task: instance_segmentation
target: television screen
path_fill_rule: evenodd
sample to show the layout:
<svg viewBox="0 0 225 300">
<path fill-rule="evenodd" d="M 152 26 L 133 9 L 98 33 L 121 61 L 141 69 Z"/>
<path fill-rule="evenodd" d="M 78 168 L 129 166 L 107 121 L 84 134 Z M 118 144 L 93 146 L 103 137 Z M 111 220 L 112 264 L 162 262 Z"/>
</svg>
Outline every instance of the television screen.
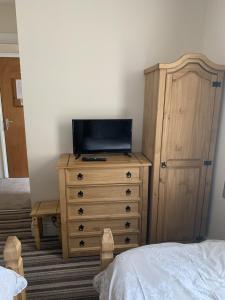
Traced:
<svg viewBox="0 0 225 300">
<path fill-rule="evenodd" d="M 75 155 L 84 154 L 102 152 L 113 152 L 126 153 L 131 152 L 132 144 L 132 119 L 94 119 L 90 119 L 88 120 L 72 120 L 73 140 L 73 151 Z"/>
</svg>

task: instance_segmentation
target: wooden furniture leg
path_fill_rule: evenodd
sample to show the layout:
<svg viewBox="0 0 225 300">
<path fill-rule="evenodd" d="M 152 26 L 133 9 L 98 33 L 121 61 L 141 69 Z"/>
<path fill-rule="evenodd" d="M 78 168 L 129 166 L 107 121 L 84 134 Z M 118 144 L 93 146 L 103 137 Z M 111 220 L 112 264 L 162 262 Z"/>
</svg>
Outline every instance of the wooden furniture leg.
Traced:
<svg viewBox="0 0 225 300">
<path fill-rule="evenodd" d="M 52 217 L 55 221 L 57 217 L 57 219 L 60 233 L 59 237 L 59 239 L 61 235 L 60 224 L 61 226 L 60 217 L 60 210 L 59 201 L 57 200 L 51 200 L 49 201 L 40 201 L 35 203 L 32 207 L 31 215 L 32 219 L 32 232 L 34 237 L 37 250 L 40 250 L 40 244 L 41 238 L 43 235 L 43 229 L 42 222 L 43 218 L 48 217 Z"/>
<path fill-rule="evenodd" d="M 42 237 L 43 233 L 42 217 L 38 217 L 38 224 L 40 237 Z"/>
<path fill-rule="evenodd" d="M 110 228 L 105 228 L 103 232 L 102 242 L 101 249 L 100 260 L 101 258 L 101 270 L 104 270 L 109 264 L 113 259 L 114 243 L 113 236 Z"/>
<path fill-rule="evenodd" d="M 32 217 L 32 231 L 35 241 L 35 243 L 37 250 L 40 250 L 40 229 L 39 225 L 40 225 L 39 221 L 37 217 Z"/>
<path fill-rule="evenodd" d="M 24 276 L 23 264 L 23 260 L 21 256 L 21 243 L 16 236 L 9 236 L 7 239 L 5 246 L 3 255 L 4 257 L 5 267 L 11 269 L 17 273 L 23 276 Z M 26 294 L 24 289 L 21 293 L 15 297 L 14 296 L 14 300 L 26 300 Z"/>
<path fill-rule="evenodd" d="M 61 216 L 59 215 L 57 215 L 57 220 L 58 228 L 58 232 L 60 244 L 62 244 L 61 228 Z"/>
</svg>

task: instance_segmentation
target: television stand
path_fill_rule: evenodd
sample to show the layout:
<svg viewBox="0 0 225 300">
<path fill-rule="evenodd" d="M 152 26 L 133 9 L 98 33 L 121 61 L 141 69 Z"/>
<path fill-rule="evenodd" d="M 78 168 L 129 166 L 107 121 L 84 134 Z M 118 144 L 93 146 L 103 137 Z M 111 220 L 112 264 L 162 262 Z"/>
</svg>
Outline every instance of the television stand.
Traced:
<svg viewBox="0 0 225 300">
<path fill-rule="evenodd" d="M 93 157 L 88 157 L 84 156 L 83 158 L 82 156 L 82 161 L 89 162 L 96 162 L 105 161 L 108 159 L 105 157 L 95 157 L 91 156 Z"/>
<path fill-rule="evenodd" d="M 60 199 L 61 223 L 63 258 L 94 255 L 98 255 L 101 244 L 101 233 L 103 229 L 108 227 L 119 233 L 114 235 L 116 252 L 119 252 L 142 245 L 146 243 L 147 232 L 148 198 L 148 173 L 151 163 L 140 153 L 131 153 L 132 157 L 125 156 L 124 153 L 118 154 L 95 153 L 97 154 L 84 154 L 76 161 L 74 154 L 62 154 L 58 162 Z M 86 162 L 82 161 L 82 156 L 91 157 L 102 157 L 107 159 L 106 161 Z"/>
<path fill-rule="evenodd" d="M 130 157 L 132 157 L 131 153 L 127 152 L 125 152 L 124 155 Z"/>
<path fill-rule="evenodd" d="M 107 158 L 106 157 L 90 156 L 83 156 L 81 160 L 84 161 L 88 162 L 103 161 L 107 161 Z M 132 157 L 132 154 L 129 152 L 124 152 L 124 155 L 130 158 Z M 81 154 L 74 154 L 76 160 L 78 160 L 81 156 Z"/>
</svg>

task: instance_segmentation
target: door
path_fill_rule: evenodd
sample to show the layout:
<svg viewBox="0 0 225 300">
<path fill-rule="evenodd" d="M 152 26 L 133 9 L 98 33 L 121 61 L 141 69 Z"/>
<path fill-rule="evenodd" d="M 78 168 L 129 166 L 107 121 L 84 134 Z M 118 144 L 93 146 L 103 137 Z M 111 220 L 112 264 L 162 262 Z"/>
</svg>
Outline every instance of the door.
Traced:
<svg viewBox="0 0 225 300">
<path fill-rule="evenodd" d="M 25 133 L 24 114 L 22 102 L 22 99 L 19 99 L 18 90 L 16 86 L 21 78 L 20 71 L 20 65 L 19 58 L 0 58 L 0 88 L 2 107 L 3 112 L 4 126 L 6 147 L 9 177 L 15 178 L 18 177 L 28 177 L 28 170 L 27 155 Z"/>
<path fill-rule="evenodd" d="M 175 73 L 167 74 L 163 126 L 163 132 L 161 150 L 161 157 L 158 214 L 157 235 L 158 241 L 192 241 L 199 237 L 200 231 L 202 210 L 205 194 L 207 169 L 212 167 L 209 161 L 210 145 L 213 121 L 216 89 L 212 85 L 213 81 L 217 81 L 217 74 L 204 69 L 199 65 L 190 63 L 183 68 Z"/>
</svg>

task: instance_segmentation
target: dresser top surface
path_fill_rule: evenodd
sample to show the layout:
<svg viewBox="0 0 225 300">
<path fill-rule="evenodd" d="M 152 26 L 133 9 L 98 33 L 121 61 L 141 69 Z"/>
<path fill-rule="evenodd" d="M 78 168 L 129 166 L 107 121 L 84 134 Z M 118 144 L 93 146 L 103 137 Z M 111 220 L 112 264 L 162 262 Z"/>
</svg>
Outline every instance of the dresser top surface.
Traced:
<svg viewBox="0 0 225 300">
<path fill-rule="evenodd" d="M 129 156 L 121 154 L 112 154 L 84 155 L 87 156 L 92 156 L 96 157 L 97 156 L 106 158 L 106 161 L 87 161 L 89 162 L 82 161 L 82 156 L 80 156 L 77 160 L 74 155 L 75 154 L 70 154 L 66 153 L 68 154 L 61 154 L 58 160 L 57 164 L 57 168 L 94 168 L 119 167 L 134 166 L 132 167 L 138 166 L 136 167 L 145 166 L 150 166 L 152 165 L 150 161 L 141 153 L 133 153 Z"/>
</svg>

